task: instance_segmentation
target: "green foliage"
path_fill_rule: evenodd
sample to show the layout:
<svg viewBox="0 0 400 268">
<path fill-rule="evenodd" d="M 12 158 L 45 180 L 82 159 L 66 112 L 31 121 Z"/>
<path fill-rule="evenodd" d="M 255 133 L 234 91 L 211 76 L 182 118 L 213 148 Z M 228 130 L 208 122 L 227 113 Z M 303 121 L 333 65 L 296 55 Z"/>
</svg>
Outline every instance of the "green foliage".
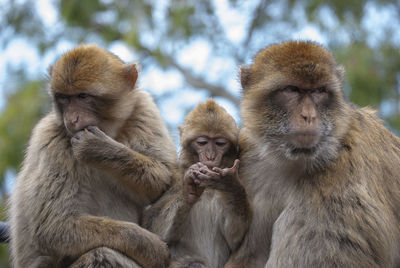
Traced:
<svg viewBox="0 0 400 268">
<path fill-rule="evenodd" d="M 0 182 L 4 181 L 5 175 L 8 170 L 18 171 L 23 158 L 23 153 L 33 127 L 37 122 L 39 117 L 44 113 L 47 108 L 45 104 L 46 96 L 44 93 L 42 80 L 25 83 L 19 90 L 8 97 L 6 106 L 0 115 Z"/>
<path fill-rule="evenodd" d="M 358 43 L 345 48 L 343 48 L 336 54 L 338 61 L 346 66 L 346 80 L 350 87 L 349 99 L 361 106 L 365 106 L 369 105 L 378 108 L 385 96 L 389 92 L 385 92 L 385 83 L 384 78 L 379 71 L 380 65 L 378 64 L 378 60 L 372 49 L 371 49 L 363 43 Z"/>
</svg>

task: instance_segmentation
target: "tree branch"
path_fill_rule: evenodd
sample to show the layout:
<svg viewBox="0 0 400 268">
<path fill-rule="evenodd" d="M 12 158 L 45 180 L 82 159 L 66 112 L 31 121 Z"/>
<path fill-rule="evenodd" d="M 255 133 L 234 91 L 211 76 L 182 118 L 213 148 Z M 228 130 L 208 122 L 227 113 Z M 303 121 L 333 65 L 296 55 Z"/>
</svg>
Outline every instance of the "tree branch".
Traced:
<svg viewBox="0 0 400 268">
<path fill-rule="evenodd" d="M 162 63 L 168 67 L 173 67 L 179 71 L 183 75 L 185 82 L 195 88 L 201 88 L 205 89 L 209 91 L 212 97 L 221 97 L 226 99 L 230 101 L 237 106 L 239 106 L 239 99 L 225 88 L 221 86 L 215 85 L 208 82 L 201 77 L 197 76 L 192 72 L 186 68 L 178 64 L 171 56 L 163 54 L 162 56 L 164 63 Z M 152 51 L 147 48 L 142 46 L 140 49 L 150 56 L 154 55 L 153 51 Z"/>
<path fill-rule="evenodd" d="M 263 12 L 266 7 L 267 7 L 268 3 L 268 1 L 260 0 L 259 3 L 259 4 L 255 9 L 253 13 L 252 20 L 247 32 L 247 36 L 246 37 L 243 45 L 245 48 L 248 47 L 249 43 L 252 39 L 253 34 L 259 23 L 260 18 L 263 18 L 265 24 L 265 18 Z"/>
</svg>

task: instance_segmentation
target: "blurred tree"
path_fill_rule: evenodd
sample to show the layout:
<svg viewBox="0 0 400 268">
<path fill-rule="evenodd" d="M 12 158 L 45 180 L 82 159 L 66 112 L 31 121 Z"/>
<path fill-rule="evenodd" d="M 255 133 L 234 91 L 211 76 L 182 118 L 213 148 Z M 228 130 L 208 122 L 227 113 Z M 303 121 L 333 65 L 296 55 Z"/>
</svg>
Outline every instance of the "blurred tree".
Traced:
<svg viewBox="0 0 400 268">
<path fill-rule="evenodd" d="M 348 0 L 325 1 L 315 0 L 270 0 L 242 1 L 238 0 L 212 1 L 180 0 L 92 0 L 88 1 L 72 0 L 55 0 L 51 2 L 56 16 L 49 24 L 42 15 L 46 12 L 39 4 L 44 1 L 24 0 L 18 1 L 4 0 L 0 2 L 0 20 L 0 45 L 5 49 L 15 37 L 24 39 L 44 56 L 55 51 L 61 41 L 76 44 L 83 42 L 95 42 L 106 48 L 119 41 L 131 49 L 142 67 L 142 73 L 155 67 L 166 72 L 173 70 L 179 74 L 183 82 L 179 88 L 154 93 L 157 101 L 171 102 L 184 111 L 192 108 L 193 103 L 178 101 L 184 92 L 201 92 L 209 96 L 218 97 L 236 107 L 239 103 L 237 76 L 238 65 L 249 63 L 258 50 L 272 43 L 304 36 L 308 30 L 317 32 L 347 70 L 346 94 L 350 100 L 362 106 L 369 105 L 380 110 L 382 117 L 397 134 L 400 130 L 399 96 L 400 68 L 400 55 L 399 51 L 400 37 L 400 2 L 396 0 L 372 0 L 368 1 Z M 19 78 L 21 82 L 8 84 L 7 106 L 0 113 L 0 181 L 4 198 L 4 178 L 8 172 L 18 171 L 23 151 L 32 127 L 48 108 L 42 81 L 34 81 Z M 193 61 L 191 54 L 200 54 L 203 59 Z M 165 81 L 151 81 L 154 85 Z"/>
</svg>

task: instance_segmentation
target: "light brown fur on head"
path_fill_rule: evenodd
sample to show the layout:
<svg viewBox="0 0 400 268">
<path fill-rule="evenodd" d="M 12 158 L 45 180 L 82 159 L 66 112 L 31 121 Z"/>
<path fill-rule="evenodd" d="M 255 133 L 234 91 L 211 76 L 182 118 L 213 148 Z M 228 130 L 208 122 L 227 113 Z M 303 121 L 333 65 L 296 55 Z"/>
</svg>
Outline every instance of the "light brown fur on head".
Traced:
<svg viewBox="0 0 400 268">
<path fill-rule="evenodd" d="M 208 99 L 205 103 L 199 103 L 194 110 L 191 111 L 187 116 L 184 122 L 184 126 L 179 126 L 182 147 L 184 147 L 197 136 L 204 135 L 210 135 L 214 137 L 226 137 L 236 146 L 238 142 L 238 128 L 233 118 L 226 111 L 226 110 L 219 105 L 212 99 Z"/>
<path fill-rule="evenodd" d="M 50 86 L 53 92 L 62 92 L 65 94 L 77 94 L 83 91 L 97 96 L 106 95 L 109 97 L 118 98 L 123 97 L 122 92 L 128 90 L 135 85 L 138 74 L 134 64 L 129 65 L 125 64 L 115 55 L 95 45 L 82 45 L 75 48 L 62 56 L 51 69 L 50 75 L 51 79 Z M 130 77 L 130 83 L 126 83 L 127 77 Z M 110 88 L 115 90 L 111 93 Z"/>
<path fill-rule="evenodd" d="M 93 111 L 102 115 L 102 126 L 98 126 L 110 135 L 114 137 L 121 126 L 121 123 L 129 117 L 135 106 L 135 86 L 138 75 L 136 64 L 126 64 L 115 55 L 95 45 L 80 45 L 62 56 L 60 58 L 53 67 L 49 68 L 50 79 L 49 88 L 49 93 L 53 100 L 54 107 L 58 121 L 61 125 L 62 121 L 61 118 L 65 117 L 61 108 L 57 101 L 57 94 L 61 94 L 69 96 L 75 96 L 84 93 L 98 99 L 95 108 L 102 111 Z"/>
<path fill-rule="evenodd" d="M 184 125 L 179 127 L 181 144 L 182 149 L 181 150 L 180 162 L 182 166 L 186 168 L 198 161 L 198 160 L 191 151 L 189 144 L 197 137 L 202 136 L 206 136 L 214 138 L 217 137 L 223 137 L 228 139 L 232 143 L 232 147 L 237 154 L 238 148 L 238 135 L 239 131 L 234 119 L 226 111 L 226 110 L 219 105 L 212 99 L 208 99 L 205 103 L 199 103 L 194 110 L 189 113 L 184 122 Z M 224 163 L 224 167 L 231 166 L 237 155 L 235 154 L 233 160 L 225 156 Z M 229 164 L 225 163 L 226 161 L 230 162 Z"/>
<path fill-rule="evenodd" d="M 244 89 L 248 87 L 249 81 L 253 84 L 258 82 L 267 76 L 278 76 L 284 79 L 289 79 L 307 84 L 313 84 L 326 83 L 327 79 L 334 75 L 342 82 L 344 73 L 344 69 L 340 66 L 338 66 L 332 54 L 322 46 L 313 42 L 290 41 L 280 44 L 274 44 L 260 51 L 256 56 L 253 63 L 250 68 L 241 68 L 241 82 Z"/>
</svg>

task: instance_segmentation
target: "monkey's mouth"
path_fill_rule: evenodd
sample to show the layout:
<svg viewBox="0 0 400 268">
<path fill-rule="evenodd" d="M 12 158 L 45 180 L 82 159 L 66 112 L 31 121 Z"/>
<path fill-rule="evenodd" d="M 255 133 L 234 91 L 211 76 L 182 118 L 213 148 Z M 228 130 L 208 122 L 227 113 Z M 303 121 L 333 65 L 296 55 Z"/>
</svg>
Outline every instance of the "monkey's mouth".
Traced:
<svg viewBox="0 0 400 268">
<path fill-rule="evenodd" d="M 297 151 L 300 153 L 311 153 L 316 150 L 315 149 L 316 145 L 319 143 L 320 139 L 320 135 L 316 132 L 296 132 L 292 134 L 289 134 L 287 138 L 288 138 L 289 143 L 293 146 L 295 150 L 293 151 Z"/>
<path fill-rule="evenodd" d="M 316 151 L 316 147 L 311 147 L 313 148 L 296 148 L 292 149 L 291 153 L 292 152 L 294 154 L 300 154 L 311 155 L 315 153 Z"/>
</svg>

